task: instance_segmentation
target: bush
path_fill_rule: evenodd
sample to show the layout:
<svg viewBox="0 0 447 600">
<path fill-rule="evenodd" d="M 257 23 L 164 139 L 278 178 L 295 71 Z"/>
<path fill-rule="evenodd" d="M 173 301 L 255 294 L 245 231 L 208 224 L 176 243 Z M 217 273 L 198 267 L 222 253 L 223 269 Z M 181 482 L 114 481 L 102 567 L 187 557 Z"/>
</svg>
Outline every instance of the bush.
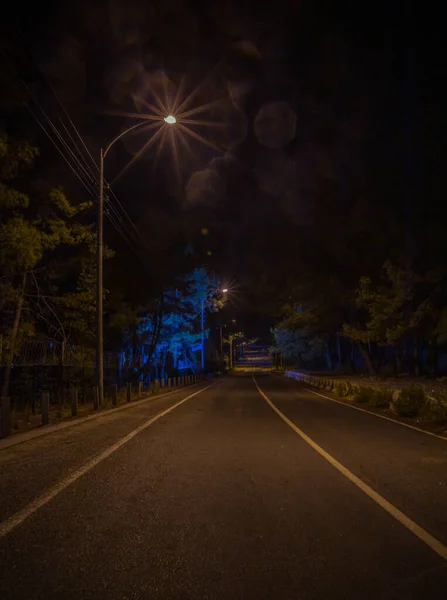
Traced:
<svg viewBox="0 0 447 600">
<path fill-rule="evenodd" d="M 335 391 L 338 396 L 343 397 L 347 396 L 348 394 L 348 386 L 343 382 L 337 382 L 335 385 Z"/>
<path fill-rule="evenodd" d="M 391 404 L 393 397 L 393 391 L 390 389 L 382 389 L 376 388 L 371 391 L 373 392 L 369 400 L 369 405 L 376 407 L 387 407 Z"/>
<path fill-rule="evenodd" d="M 425 395 L 422 388 L 415 386 L 401 389 L 399 394 L 394 397 L 391 403 L 391 407 L 394 412 L 400 416 L 407 417 L 416 417 L 424 405 L 425 401 Z"/>
<path fill-rule="evenodd" d="M 424 420 L 431 422 L 440 423 L 447 423 L 447 403 L 439 399 L 433 399 L 431 400 L 427 400 L 424 406 L 420 412 L 420 416 L 424 418 Z"/>
<path fill-rule="evenodd" d="M 373 388 L 364 386 L 360 386 L 354 390 L 354 401 L 358 403 L 365 403 L 370 401 L 370 398 L 374 396 L 374 394 L 375 390 Z"/>
</svg>

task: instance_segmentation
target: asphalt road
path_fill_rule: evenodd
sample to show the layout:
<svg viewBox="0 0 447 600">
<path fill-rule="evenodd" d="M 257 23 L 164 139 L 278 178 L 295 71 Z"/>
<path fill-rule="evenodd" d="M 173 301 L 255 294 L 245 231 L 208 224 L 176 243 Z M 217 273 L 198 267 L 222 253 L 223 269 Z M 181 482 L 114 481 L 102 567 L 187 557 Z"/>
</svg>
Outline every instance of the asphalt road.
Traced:
<svg viewBox="0 0 447 600">
<path fill-rule="evenodd" d="M 447 442 L 321 398 L 297 383 L 266 374 L 255 377 L 265 395 L 290 423 L 281 418 L 258 390 L 250 374 L 222 379 L 151 423 L 152 419 L 204 385 L 200 386 L 0 451 L 0 599 L 7 599 L 239 599 L 447 599 Z M 388 502 L 386 511 L 380 499 Z"/>
</svg>

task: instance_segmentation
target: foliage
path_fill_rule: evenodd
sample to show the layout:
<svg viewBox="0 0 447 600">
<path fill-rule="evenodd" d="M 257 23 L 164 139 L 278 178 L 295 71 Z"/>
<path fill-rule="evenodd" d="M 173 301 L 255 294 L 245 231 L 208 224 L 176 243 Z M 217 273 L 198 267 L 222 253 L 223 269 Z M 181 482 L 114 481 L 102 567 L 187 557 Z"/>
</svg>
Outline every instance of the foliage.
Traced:
<svg viewBox="0 0 447 600">
<path fill-rule="evenodd" d="M 345 382 L 336 382 L 335 387 L 335 391 L 337 395 L 341 397 L 345 397 L 348 396 L 348 388 Z"/>
<path fill-rule="evenodd" d="M 445 396 L 435 399 L 429 399 L 421 410 L 420 413 L 421 418 L 429 422 L 443 423 L 447 423 L 447 402 Z"/>
<path fill-rule="evenodd" d="M 366 386 L 359 386 L 355 392 L 354 394 L 354 398 L 355 402 L 360 403 L 366 403 L 370 401 L 370 400 L 374 395 L 374 389 L 370 387 Z"/>
<path fill-rule="evenodd" d="M 391 409 L 400 416 L 407 417 L 417 417 L 425 402 L 425 395 L 423 389 L 417 386 L 412 386 L 407 388 L 403 388 L 391 402 Z"/>
<path fill-rule="evenodd" d="M 344 333 L 351 339 L 365 343 L 369 341 L 392 345 L 399 344 L 408 332 L 418 333 L 432 336 L 436 343 L 442 343 L 447 334 L 445 327 L 445 309 L 439 304 L 442 297 L 441 287 L 444 282 L 445 274 L 437 270 L 432 270 L 423 276 L 419 275 L 409 268 L 400 268 L 387 261 L 384 266 L 384 276 L 378 285 L 374 285 L 371 279 L 367 277 L 362 277 L 358 288 L 356 303 L 358 308 L 365 311 L 365 319 L 362 326 L 344 324 Z"/>
<path fill-rule="evenodd" d="M 393 396 L 393 392 L 391 389 L 383 388 L 373 388 L 373 392 L 369 399 L 369 403 L 371 406 L 384 408 L 389 407 L 392 401 Z"/>
<path fill-rule="evenodd" d="M 1 309 L 3 313 L 3 335 L 10 352 L 14 352 L 23 340 L 45 329 L 51 337 L 57 332 L 61 339 L 66 339 L 66 333 L 60 319 L 67 315 L 56 315 L 57 297 L 57 287 L 62 284 L 60 276 L 56 286 L 51 281 L 51 273 L 55 271 L 57 262 L 64 262 L 60 254 L 69 256 L 69 248 L 92 248 L 94 237 L 90 227 L 81 223 L 78 217 L 92 206 L 90 202 L 71 203 L 60 188 L 51 188 L 46 195 L 36 191 L 30 183 L 31 169 L 34 159 L 38 154 L 37 150 L 25 142 L 18 142 L 3 134 L 0 138 L 0 174 L 2 179 L 0 183 L 0 266 L 3 276 L 0 282 Z M 78 286 L 86 282 L 87 262 L 81 262 Z M 19 318 L 13 327 L 12 321 L 14 314 Z M 63 301 L 70 307 L 70 301 L 68 296 Z M 87 301 L 92 305 L 90 297 Z"/>
<path fill-rule="evenodd" d="M 327 343 L 325 334 L 320 330 L 318 323 L 318 318 L 315 313 L 310 310 L 304 310 L 300 307 L 296 308 L 289 307 L 286 312 L 285 316 L 272 331 L 274 343 L 270 351 L 274 354 L 279 354 L 287 361 L 295 361 L 301 364 L 307 363 L 326 355 L 327 349 Z"/>
<path fill-rule="evenodd" d="M 176 288 L 164 290 L 157 303 L 149 303 L 145 306 L 134 306 L 122 301 L 112 302 L 113 312 L 111 318 L 111 328 L 121 332 L 119 345 L 125 352 L 130 353 L 136 374 L 148 371 L 153 367 L 160 367 L 163 371 L 178 369 L 180 364 L 189 366 L 194 369 L 198 368 L 196 351 L 201 343 L 201 312 L 203 303 L 204 314 L 217 311 L 222 307 L 226 299 L 219 292 L 220 285 L 218 279 L 207 272 L 205 268 L 198 268 L 179 280 Z M 204 328 L 204 338 L 208 337 L 209 331 Z"/>
</svg>

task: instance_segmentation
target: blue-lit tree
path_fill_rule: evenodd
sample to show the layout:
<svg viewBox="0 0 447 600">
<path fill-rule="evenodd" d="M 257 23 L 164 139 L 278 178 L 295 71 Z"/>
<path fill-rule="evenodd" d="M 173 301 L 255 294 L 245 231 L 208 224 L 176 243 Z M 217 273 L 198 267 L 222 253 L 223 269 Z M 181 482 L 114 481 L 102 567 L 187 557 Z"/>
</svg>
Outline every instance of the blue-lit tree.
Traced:
<svg viewBox="0 0 447 600">
<path fill-rule="evenodd" d="M 151 373 L 158 379 L 185 369 L 196 370 L 197 364 L 196 352 L 201 349 L 201 327 L 200 316 L 203 302 L 204 310 L 208 312 L 215 312 L 223 307 L 225 299 L 219 291 L 219 280 L 214 276 L 209 274 L 205 268 L 199 268 L 178 281 L 178 287 L 164 291 L 156 304 L 146 309 L 123 309 L 117 312 L 122 318 L 115 317 L 115 325 L 123 331 L 122 346 L 123 364 L 127 366 L 129 377 L 149 379 Z M 209 331 L 205 331 L 206 338 Z"/>
</svg>

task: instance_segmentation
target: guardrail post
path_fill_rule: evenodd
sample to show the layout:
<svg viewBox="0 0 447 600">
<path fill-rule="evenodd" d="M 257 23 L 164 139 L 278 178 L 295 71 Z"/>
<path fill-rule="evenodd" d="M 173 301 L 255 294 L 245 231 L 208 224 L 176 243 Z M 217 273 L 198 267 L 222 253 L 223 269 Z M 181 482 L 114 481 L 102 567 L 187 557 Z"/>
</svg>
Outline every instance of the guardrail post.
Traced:
<svg viewBox="0 0 447 600">
<path fill-rule="evenodd" d="M 117 406 L 117 397 L 118 395 L 117 384 L 113 384 L 112 386 L 111 384 L 111 394 L 112 406 Z"/>
<path fill-rule="evenodd" d="M 164 377 L 161 381 L 161 387 L 164 388 L 165 388 L 166 382 Z"/>
<path fill-rule="evenodd" d="M 42 425 L 47 425 L 49 422 L 49 392 L 42 392 L 41 401 L 42 421 Z"/>
<path fill-rule="evenodd" d="M 155 391 L 158 392 L 160 387 L 160 381 L 161 380 L 157 379 L 155 381 Z"/>
<path fill-rule="evenodd" d="M 142 381 L 138 381 L 138 397 L 141 398 L 143 394 L 142 395 L 143 389 L 143 383 Z"/>
<path fill-rule="evenodd" d="M 71 414 L 74 418 L 75 417 L 77 416 L 78 406 L 78 390 L 75 388 L 71 390 Z"/>
<path fill-rule="evenodd" d="M 3 438 L 8 437 L 11 433 L 11 412 L 10 397 L 4 397 L 0 399 L 1 407 L 1 426 L 0 437 Z"/>
<path fill-rule="evenodd" d="M 127 402 L 130 402 L 131 400 L 131 396 L 132 392 L 131 387 L 131 382 L 129 382 L 127 383 L 126 398 Z"/>
</svg>

